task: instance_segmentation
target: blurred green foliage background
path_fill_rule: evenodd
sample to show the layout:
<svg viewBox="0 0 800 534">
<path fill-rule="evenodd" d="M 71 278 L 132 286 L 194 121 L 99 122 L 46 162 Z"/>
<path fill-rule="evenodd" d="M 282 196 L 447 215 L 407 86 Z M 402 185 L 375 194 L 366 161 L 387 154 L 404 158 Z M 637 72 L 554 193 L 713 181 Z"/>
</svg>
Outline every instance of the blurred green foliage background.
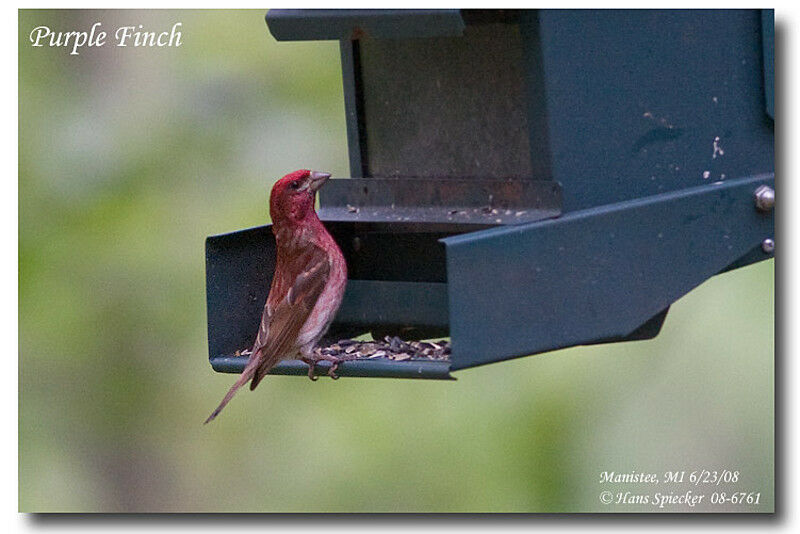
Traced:
<svg viewBox="0 0 800 534">
<path fill-rule="evenodd" d="M 255 392 L 243 391 L 211 426 L 201 424 L 235 378 L 213 372 L 207 362 L 204 274 L 204 237 L 266 222 L 268 189 L 282 175 L 301 166 L 349 175 L 338 47 L 336 42 L 276 43 L 266 29 L 262 11 L 21 11 L 19 17 L 19 331 L 20 335 L 19 506 L 22 511 L 600 511 L 654 509 L 603 505 L 597 497 L 602 489 L 637 489 L 636 485 L 607 488 L 599 484 L 600 471 L 736 469 L 742 473 L 736 491 L 761 491 L 760 512 L 773 509 L 773 395 L 774 268 L 772 260 L 714 278 L 674 305 L 660 337 L 651 341 L 571 349 L 460 372 L 455 383 L 369 379 L 319 380 L 274 376 Z M 176 49 L 94 48 L 73 56 L 62 48 L 31 48 L 27 34 L 42 23 L 58 31 L 87 30 L 98 20 L 107 32 L 132 23 L 163 32 L 182 21 L 184 45 Z"/>
</svg>

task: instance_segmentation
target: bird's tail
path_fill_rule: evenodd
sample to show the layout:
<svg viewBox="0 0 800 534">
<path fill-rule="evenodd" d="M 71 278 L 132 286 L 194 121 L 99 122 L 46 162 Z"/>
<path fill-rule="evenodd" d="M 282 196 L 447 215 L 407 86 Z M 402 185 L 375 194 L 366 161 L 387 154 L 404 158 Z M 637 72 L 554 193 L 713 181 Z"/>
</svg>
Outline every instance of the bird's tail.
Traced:
<svg viewBox="0 0 800 534">
<path fill-rule="evenodd" d="M 256 351 L 254 351 L 247 365 L 239 378 L 230 389 L 219 405 L 204 422 L 205 425 L 214 419 L 230 401 L 240 387 L 247 383 L 253 376 L 260 363 L 261 359 Z"/>
</svg>

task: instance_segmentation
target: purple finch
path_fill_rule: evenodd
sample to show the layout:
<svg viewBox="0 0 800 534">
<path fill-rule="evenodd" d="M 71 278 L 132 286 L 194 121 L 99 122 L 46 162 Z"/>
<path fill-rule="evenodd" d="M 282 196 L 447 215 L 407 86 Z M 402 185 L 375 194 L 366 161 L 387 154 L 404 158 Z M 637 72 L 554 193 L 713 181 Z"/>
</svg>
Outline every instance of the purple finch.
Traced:
<svg viewBox="0 0 800 534">
<path fill-rule="evenodd" d="M 241 375 L 205 423 L 214 419 L 226 405 L 241 386 L 251 380 L 249 389 L 253 390 L 274 365 L 284 359 L 299 357 L 309 365 L 309 377 L 313 378 L 314 363 L 321 359 L 331 360 L 333 364 L 328 374 L 333 377 L 341 358 L 315 353 L 314 348 L 327 330 L 341 303 L 347 280 L 346 264 L 341 250 L 318 218 L 314 207 L 316 193 L 331 175 L 326 173 L 298 170 L 283 177 L 273 186 L 270 198 L 270 211 L 276 243 L 276 267 L 256 338 L 247 364 Z"/>
</svg>

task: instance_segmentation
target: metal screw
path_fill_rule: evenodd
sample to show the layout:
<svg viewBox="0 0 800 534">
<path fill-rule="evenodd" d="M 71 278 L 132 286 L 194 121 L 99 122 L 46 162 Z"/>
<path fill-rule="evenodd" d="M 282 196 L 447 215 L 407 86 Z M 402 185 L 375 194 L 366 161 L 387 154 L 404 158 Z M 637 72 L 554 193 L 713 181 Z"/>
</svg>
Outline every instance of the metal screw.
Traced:
<svg viewBox="0 0 800 534">
<path fill-rule="evenodd" d="M 767 238 L 762 241 L 762 249 L 765 253 L 770 254 L 774 253 L 775 244 L 773 239 Z"/>
<path fill-rule="evenodd" d="M 775 199 L 775 193 L 773 189 L 766 185 L 761 185 L 754 191 L 756 208 L 764 212 L 768 212 L 774 207 Z"/>
</svg>

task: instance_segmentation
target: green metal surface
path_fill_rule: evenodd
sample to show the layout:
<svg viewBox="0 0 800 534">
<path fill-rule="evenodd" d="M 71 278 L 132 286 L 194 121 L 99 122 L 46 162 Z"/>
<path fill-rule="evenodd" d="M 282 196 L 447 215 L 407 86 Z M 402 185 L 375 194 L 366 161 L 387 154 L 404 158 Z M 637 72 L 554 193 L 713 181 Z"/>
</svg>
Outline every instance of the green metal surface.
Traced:
<svg viewBox="0 0 800 534">
<path fill-rule="evenodd" d="M 556 349 L 626 337 L 699 284 L 746 255 L 752 261 L 773 257 L 762 251 L 760 258 L 753 258 L 750 252 L 767 238 L 774 238 L 774 211 L 762 212 L 755 207 L 754 190 L 764 184 L 774 187 L 774 175 L 770 174 L 721 182 L 575 212 L 557 218 L 523 225 L 497 228 L 445 238 L 453 370 Z"/>
<path fill-rule="evenodd" d="M 774 120 L 774 43 L 775 39 L 774 16 L 774 9 L 761 9 L 762 23 L 761 29 L 762 33 L 763 59 L 764 93 L 765 94 L 766 110 L 769 116 Z"/>
<path fill-rule="evenodd" d="M 762 15 L 759 10 L 641 10 L 541 10 L 538 14 L 538 41 L 533 45 L 541 51 L 545 104 L 542 120 L 546 121 L 553 179 L 561 183 L 564 195 L 563 213 L 688 188 L 707 182 L 774 172 L 774 123 L 765 110 L 762 28 Z"/>
<path fill-rule="evenodd" d="M 377 358 L 369 360 L 348 361 L 341 363 L 335 374 L 341 377 L 374 377 L 397 378 L 433 379 L 453 380 L 450 374 L 450 364 L 446 361 L 395 361 L 384 358 Z M 248 359 L 241 357 L 215 357 L 210 360 L 213 369 L 218 372 L 233 373 L 241 373 Z M 276 365 L 269 374 L 280 375 L 308 376 L 308 366 L 300 360 L 286 360 Z M 330 362 L 318 362 L 315 368 L 316 374 L 325 377 L 331 366 Z"/>
<path fill-rule="evenodd" d="M 269 29 L 277 41 L 300 40 L 354 40 L 366 37 L 395 39 L 417 37 L 429 37 L 449 35 L 461 35 L 465 26 L 459 9 L 428 10 L 424 9 L 388 9 L 384 10 L 354 9 L 319 9 L 313 10 L 270 9 L 265 18 Z"/>
<path fill-rule="evenodd" d="M 321 194 L 320 213 L 347 257 L 350 284 L 331 333 L 344 337 L 369 332 L 422 338 L 451 335 L 453 370 L 575 345 L 651 338 L 658 333 L 671 303 L 715 274 L 772 257 L 761 249 L 762 239 L 774 237 L 774 213 L 755 210 L 752 193 L 758 184 L 774 184 L 774 23 L 772 10 L 270 10 L 266 19 L 276 39 L 340 39 L 346 120 L 352 180 L 333 181 Z M 232 370 L 242 363 L 223 359 L 252 343 L 274 267 L 274 241 L 268 227 L 208 238 L 207 247 L 209 355 L 215 368 Z M 430 371 L 405 371 L 410 362 L 353 362 L 342 369 L 364 376 L 423 376 Z M 479 211 L 470 221 L 456 219 L 465 206 Z M 301 368 L 286 362 L 277 372 L 304 374 Z M 544 181 L 553 185 L 552 195 L 533 194 Z M 532 208 L 530 217 L 515 217 L 519 205 Z M 508 203 L 508 212 L 492 204 L 499 199 Z"/>
<path fill-rule="evenodd" d="M 554 217 L 560 213 L 561 189 L 559 184 L 548 180 L 523 180 L 474 178 L 402 178 L 371 178 L 330 179 L 319 193 L 320 203 L 319 216 L 324 221 L 370 223 L 401 223 L 414 226 L 419 230 L 432 228 L 434 224 L 460 228 L 462 232 L 477 226 L 495 226 L 501 224 L 517 224 Z"/>
</svg>

